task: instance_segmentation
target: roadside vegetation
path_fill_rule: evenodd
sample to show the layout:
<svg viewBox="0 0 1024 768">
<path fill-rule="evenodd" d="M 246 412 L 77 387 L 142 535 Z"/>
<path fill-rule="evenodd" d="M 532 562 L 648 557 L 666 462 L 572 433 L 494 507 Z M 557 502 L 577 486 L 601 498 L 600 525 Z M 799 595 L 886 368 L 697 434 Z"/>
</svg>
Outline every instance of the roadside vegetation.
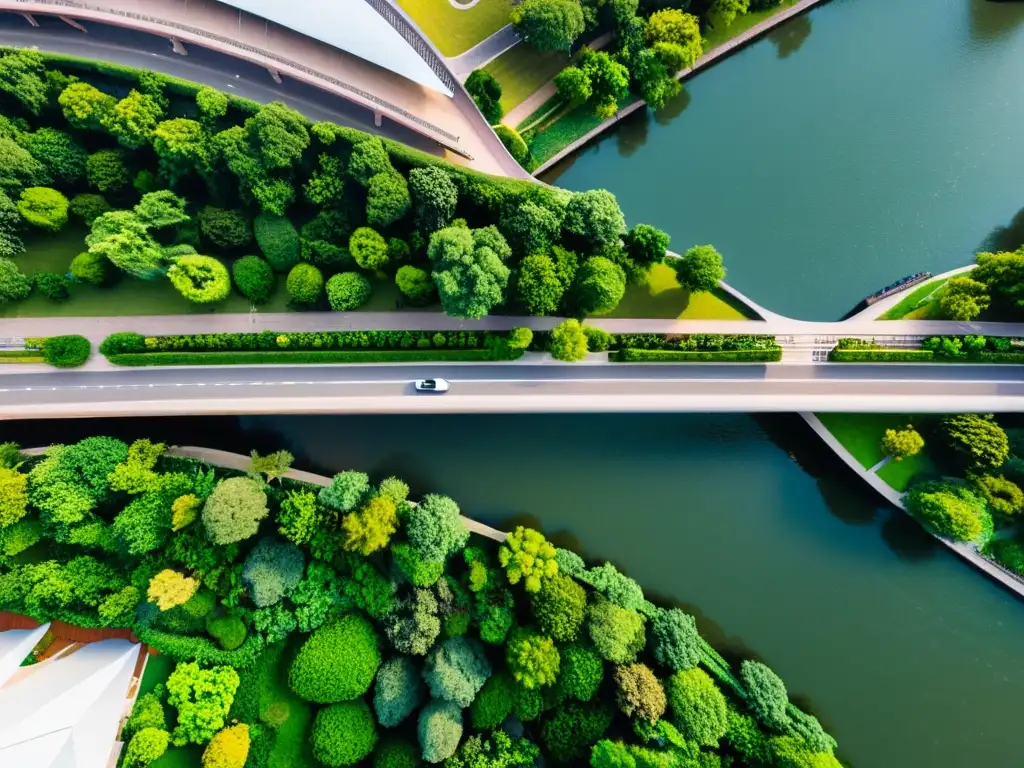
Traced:
<svg viewBox="0 0 1024 768">
<path fill-rule="evenodd" d="M 399 4 L 444 56 L 453 57 L 463 53 L 490 36 L 509 23 L 510 0 L 478 0 L 472 7 L 460 8 L 456 5 L 470 6 L 471 0 L 464 3 L 458 2 L 454 5 L 447 0 L 399 0 Z"/>
<path fill-rule="evenodd" d="M 253 454 L 248 472 L 231 471 L 168 455 L 163 444 L 94 437 L 28 459 L 11 443 L 0 448 L 0 609 L 86 627 L 127 628 L 157 652 L 124 730 L 125 765 L 284 768 L 364 764 L 413 768 L 423 762 L 454 768 L 528 768 L 538 762 L 608 766 L 662 765 L 695 768 L 750 763 L 779 768 L 839 766 L 833 741 L 816 719 L 790 702 L 785 685 L 766 665 L 750 659 L 734 667 L 701 638 L 692 615 L 648 601 L 640 585 L 608 563 L 589 565 L 573 552 L 553 546 L 540 531 L 519 527 L 504 537 L 472 538 L 455 500 L 432 493 L 410 502 L 408 485 L 393 476 L 375 482 L 359 471 L 344 471 L 316 486 L 289 479 L 290 453 Z"/>
<path fill-rule="evenodd" d="M 834 362 L 919 362 L 1024 364 L 1024 338 L 1010 337 L 988 337 L 977 335 L 961 336 L 930 337 L 923 340 L 918 347 L 893 347 L 877 344 L 873 340 L 854 338 L 841 338 L 830 353 L 829 359 Z"/>
</svg>

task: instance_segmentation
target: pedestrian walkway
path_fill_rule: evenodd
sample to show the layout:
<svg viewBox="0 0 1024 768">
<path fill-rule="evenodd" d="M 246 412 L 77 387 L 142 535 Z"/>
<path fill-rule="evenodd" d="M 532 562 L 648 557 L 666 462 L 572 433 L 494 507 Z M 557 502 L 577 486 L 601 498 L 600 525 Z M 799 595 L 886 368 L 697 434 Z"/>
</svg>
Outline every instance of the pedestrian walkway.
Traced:
<svg viewBox="0 0 1024 768">
<path fill-rule="evenodd" d="M 463 83 L 473 70 L 481 68 L 519 43 L 520 38 L 513 25 L 508 24 L 464 53 L 447 59 L 447 65 L 454 75 Z"/>
</svg>

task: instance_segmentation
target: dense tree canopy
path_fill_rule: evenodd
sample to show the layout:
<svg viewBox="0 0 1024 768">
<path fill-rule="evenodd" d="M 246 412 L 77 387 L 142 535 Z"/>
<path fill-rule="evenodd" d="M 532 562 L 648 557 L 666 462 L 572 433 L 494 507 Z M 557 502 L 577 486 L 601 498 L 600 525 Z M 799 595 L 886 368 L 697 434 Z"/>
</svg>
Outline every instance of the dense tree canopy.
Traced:
<svg viewBox="0 0 1024 768">
<path fill-rule="evenodd" d="M 512 8 L 510 19 L 523 39 L 531 46 L 540 50 L 570 50 L 572 43 L 584 32 L 584 22 L 583 11 L 578 0 L 525 0 Z"/>
<path fill-rule="evenodd" d="M 450 227 L 436 232 L 431 236 L 428 255 L 433 265 L 433 278 L 446 313 L 456 317 L 477 318 L 485 316 L 496 306 L 504 302 L 510 271 L 484 234 L 486 230 L 473 230 L 463 227 Z M 507 246 L 495 229 L 491 238 L 501 238 L 501 244 Z"/>
</svg>

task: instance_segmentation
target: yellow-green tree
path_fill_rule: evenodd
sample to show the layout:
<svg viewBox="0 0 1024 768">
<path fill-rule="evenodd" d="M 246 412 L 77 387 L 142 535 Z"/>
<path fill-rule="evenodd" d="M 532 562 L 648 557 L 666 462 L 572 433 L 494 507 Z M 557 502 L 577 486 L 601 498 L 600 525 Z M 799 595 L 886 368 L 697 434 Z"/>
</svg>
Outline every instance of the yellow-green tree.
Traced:
<svg viewBox="0 0 1024 768">
<path fill-rule="evenodd" d="M 558 565 L 555 559 L 556 552 L 554 546 L 550 544 L 540 532 L 519 525 L 506 539 L 499 550 L 499 561 L 506 571 L 506 575 L 510 584 L 516 584 L 523 579 L 526 592 L 538 592 L 541 588 L 544 579 L 553 577 L 558 571 Z"/>
<path fill-rule="evenodd" d="M 170 569 L 165 569 L 154 576 L 150 581 L 147 594 L 148 601 L 156 603 L 161 612 L 185 603 L 195 594 L 199 585 L 198 581 L 185 575 Z"/>
<path fill-rule="evenodd" d="M 214 735 L 204 751 L 202 757 L 202 768 L 243 768 L 248 755 L 250 744 L 248 725 L 243 723 L 226 727 Z"/>
<path fill-rule="evenodd" d="M 892 429 L 887 429 L 881 441 L 881 447 L 883 452 L 894 457 L 896 461 L 902 461 L 903 458 L 913 456 L 919 453 L 924 448 L 924 441 L 921 436 L 910 424 L 900 430 Z"/>
<path fill-rule="evenodd" d="M 346 535 L 345 549 L 367 556 L 387 546 L 397 527 L 397 508 L 394 500 L 387 496 L 376 496 L 361 509 L 346 516 L 341 525 Z"/>
</svg>

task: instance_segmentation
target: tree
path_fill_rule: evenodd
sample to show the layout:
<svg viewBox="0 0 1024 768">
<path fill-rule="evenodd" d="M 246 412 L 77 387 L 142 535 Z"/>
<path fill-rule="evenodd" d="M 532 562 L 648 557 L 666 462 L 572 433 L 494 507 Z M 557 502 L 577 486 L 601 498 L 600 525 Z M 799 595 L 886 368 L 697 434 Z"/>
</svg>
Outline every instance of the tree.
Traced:
<svg viewBox="0 0 1024 768">
<path fill-rule="evenodd" d="M 661 664 L 675 671 L 687 670 L 696 667 L 700 660 L 701 639 L 693 617 L 679 609 L 659 609 L 651 619 L 651 633 L 655 659 Z"/>
<path fill-rule="evenodd" d="M 511 272 L 495 250 L 487 245 L 481 245 L 475 234 L 484 230 L 471 230 L 464 227 L 451 227 L 435 232 L 431 237 L 427 255 L 433 264 L 433 276 L 445 313 L 455 317 L 478 318 L 486 316 L 490 310 L 504 301 L 504 293 Z M 502 237 L 501 242 L 507 247 Z"/>
<path fill-rule="evenodd" d="M 986 475 L 974 479 L 974 487 L 983 498 L 991 511 L 1001 515 L 1008 516 L 1016 515 L 1024 509 L 1024 491 L 1015 483 L 1007 479 L 1003 475 L 995 476 Z"/>
<path fill-rule="evenodd" d="M 637 224 L 627 234 L 624 239 L 627 256 L 638 264 L 648 265 L 661 262 L 665 257 L 670 240 L 668 234 L 652 226 L 644 224 Z"/>
<path fill-rule="evenodd" d="M 166 229 L 190 221 L 190 217 L 185 210 L 186 201 L 169 190 L 161 190 L 155 192 L 144 194 L 137 205 L 133 208 L 133 212 L 146 228 L 157 229 Z"/>
<path fill-rule="evenodd" d="M 398 525 L 397 508 L 394 499 L 381 495 L 372 498 L 360 509 L 347 515 L 343 520 L 342 529 L 346 536 L 344 545 L 345 549 L 367 556 L 387 546 Z"/>
<path fill-rule="evenodd" d="M 16 263 L 8 258 L 0 257 L 0 305 L 25 299 L 31 292 L 32 286 L 31 280 L 20 271 Z"/>
<path fill-rule="evenodd" d="M 195 100 L 204 121 L 212 125 L 218 120 L 226 115 L 228 111 L 229 100 L 226 94 L 208 86 L 203 86 L 196 94 Z"/>
<path fill-rule="evenodd" d="M 172 284 L 188 301 L 199 304 L 207 304 L 225 300 L 230 294 L 231 283 L 227 268 L 222 262 L 212 257 L 197 255 L 185 255 L 177 258 L 168 271 L 168 276 Z"/>
<path fill-rule="evenodd" d="M 103 196 L 97 194 L 81 193 L 71 198 L 69 206 L 70 213 L 80 219 L 87 226 L 91 226 L 97 217 L 113 209 Z"/>
<path fill-rule="evenodd" d="M 672 265 L 676 272 L 678 282 L 685 289 L 691 292 L 710 292 L 716 289 L 721 281 L 725 278 L 726 272 L 722 265 L 722 256 L 710 245 L 700 245 L 689 249 L 678 259 L 673 261 Z"/>
<path fill-rule="evenodd" d="M 16 468 L 12 468 L 0 466 L 0 529 L 7 528 L 22 519 L 27 513 L 27 506 L 29 502 L 28 487 L 28 475 L 20 473 Z"/>
<path fill-rule="evenodd" d="M 155 603 L 161 611 L 169 610 L 188 601 L 195 593 L 200 585 L 197 581 L 178 572 L 166 569 L 156 574 L 150 581 L 147 594 L 148 601 Z"/>
<path fill-rule="evenodd" d="M 682 49 L 685 66 L 691 66 L 702 53 L 702 42 L 699 18 L 676 8 L 667 8 L 654 12 L 647 21 L 644 28 L 644 41 L 647 46 L 654 48 L 659 44 L 678 46 Z"/>
<path fill-rule="evenodd" d="M 346 513 L 351 511 L 361 504 L 370 492 L 369 476 L 364 473 L 353 471 L 346 471 L 337 474 L 333 477 L 331 485 L 324 488 L 319 492 L 318 498 L 321 504 L 337 512 Z"/>
<path fill-rule="evenodd" d="M 713 27 L 726 27 L 732 24 L 737 16 L 748 12 L 750 0 L 713 0 L 707 14 L 707 18 Z"/>
<path fill-rule="evenodd" d="M 550 50 L 570 51 L 574 41 L 584 32 L 585 27 L 582 7 L 577 0 L 525 0 L 511 9 L 510 18 L 520 36 L 531 46 L 541 51 Z"/>
<path fill-rule="evenodd" d="M 46 167 L 56 182 L 65 185 L 77 185 L 84 179 L 88 154 L 68 133 L 51 128 L 43 127 L 32 133 L 23 134 L 20 138 L 20 142 L 36 160 Z M 4 59 L 0 59 L 1 66 Z"/>
<path fill-rule="evenodd" d="M 602 739 L 595 744 L 592 748 L 590 759 L 591 768 L 636 768 L 636 761 L 623 743 Z"/>
<path fill-rule="evenodd" d="M 262 212 L 254 221 L 254 234 L 257 245 L 273 269 L 280 273 L 287 272 L 298 263 L 300 252 L 300 240 L 299 235 L 293 224 L 287 217 Z"/>
<path fill-rule="evenodd" d="M 943 436 L 948 447 L 970 468 L 983 469 L 993 469 L 1003 465 L 1009 455 L 1009 444 L 1006 433 L 995 420 L 993 415 L 964 414 L 944 417 L 940 423 L 940 432 Z"/>
<path fill-rule="evenodd" d="M 120 144 L 131 149 L 139 149 L 150 144 L 155 129 L 164 113 L 157 101 L 150 96 L 133 89 L 127 96 L 116 103 L 113 107 L 102 115 L 100 121 L 103 128 L 117 138 Z"/>
<path fill-rule="evenodd" d="M 331 705 L 319 711 L 314 722 L 310 739 L 313 755 L 318 761 L 329 768 L 340 768 L 357 764 L 370 754 L 377 742 L 376 728 L 373 716 L 367 704 L 361 700 Z"/>
<path fill-rule="evenodd" d="M 514 585 L 523 580 L 525 591 L 535 593 L 540 591 L 544 582 L 555 577 L 558 572 L 558 566 L 555 560 L 555 549 L 540 532 L 518 525 L 515 530 L 507 536 L 499 549 L 499 561 L 504 569 L 509 583 Z"/>
<path fill-rule="evenodd" d="M 560 657 L 558 649 L 551 638 L 523 628 L 515 628 L 510 635 L 506 648 L 506 660 L 509 669 L 518 684 L 524 688 L 530 690 L 554 685 L 559 671 Z"/>
<path fill-rule="evenodd" d="M 576 362 L 585 359 L 588 351 L 586 336 L 578 320 L 568 319 L 561 323 L 552 330 L 549 345 L 550 352 L 555 359 L 570 362 Z"/>
<path fill-rule="evenodd" d="M 561 666 L 558 681 L 558 689 L 561 694 L 583 702 L 589 701 L 596 695 L 604 676 L 604 667 L 601 657 L 588 648 L 576 645 L 571 645 L 561 649 Z"/>
<path fill-rule="evenodd" d="M 377 636 L 370 622 L 358 614 L 348 614 L 314 632 L 304 643 L 292 664 L 289 673 L 289 684 L 294 693 L 304 699 L 321 704 L 352 700 L 360 697 L 369 689 L 381 661 Z"/>
<path fill-rule="evenodd" d="M 570 701 L 554 711 L 550 717 L 546 718 L 541 727 L 541 740 L 550 756 L 560 763 L 570 763 L 583 757 L 592 744 L 600 740 L 611 724 L 613 713 L 609 707 L 598 704 L 584 704 L 574 701 Z"/>
<path fill-rule="evenodd" d="M 664 107 L 667 101 L 680 93 L 681 85 L 664 61 L 659 53 L 651 49 L 642 49 L 633 59 L 631 68 L 634 81 L 637 85 L 643 98 L 652 109 L 658 110 Z"/>
<path fill-rule="evenodd" d="M 924 448 L 924 441 L 921 436 L 910 424 L 903 430 L 887 429 L 882 439 L 881 446 L 883 452 L 894 457 L 898 462 L 907 457 L 916 455 Z"/>
<path fill-rule="evenodd" d="M 926 483 L 914 488 L 907 496 L 907 510 L 923 521 L 940 535 L 960 541 L 974 541 L 982 534 L 981 514 L 985 503 L 966 488 L 946 487 L 935 487 L 931 484 Z"/>
<path fill-rule="evenodd" d="M 783 768 L 842 768 L 842 764 L 831 754 L 816 752 L 797 736 L 781 736 L 770 739 L 768 743 L 773 765 Z"/>
<path fill-rule="evenodd" d="M 563 227 L 566 232 L 576 236 L 591 246 L 616 244 L 625 230 L 625 219 L 614 195 L 606 190 L 592 190 L 573 194 L 568 203 Z"/>
<path fill-rule="evenodd" d="M 11 258 L 19 255 L 24 252 L 24 245 L 20 237 L 20 232 L 23 228 L 24 222 L 15 202 L 0 189 L 0 258 Z"/>
<path fill-rule="evenodd" d="M 759 662 L 745 659 L 741 664 L 740 677 L 747 690 L 747 704 L 762 723 L 767 727 L 775 731 L 782 731 L 789 726 L 790 719 L 787 713 L 788 695 L 784 682 L 770 668 Z"/>
<path fill-rule="evenodd" d="M 115 98 L 100 91 L 90 84 L 81 81 L 72 83 L 65 88 L 58 98 L 58 103 L 62 110 L 64 117 L 72 127 L 85 130 L 101 130 L 103 121 L 108 113 L 112 111 L 117 102 Z"/>
<path fill-rule="evenodd" d="M 977 266 L 971 273 L 971 278 L 987 285 L 992 296 L 1000 299 L 1019 311 L 1024 309 L 1024 247 L 1015 252 L 991 253 L 979 253 L 976 258 Z"/>
<path fill-rule="evenodd" d="M 324 283 L 321 271 L 311 264 L 299 263 L 292 267 L 286 280 L 286 289 L 291 301 L 298 305 L 313 305 L 318 301 L 323 291 Z"/>
<path fill-rule="evenodd" d="M 167 681 L 168 703 L 178 709 L 177 725 L 172 734 L 172 742 L 178 747 L 189 743 L 202 744 L 209 740 L 223 726 L 240 681 L 236 670 L 226 666 L 218 666 L 202 670 L 196 662 L 179 662 Z"/>
<path fill-rule="evenodd" d="M 216 733 L 205 749 L 202 756 L 202 768 L 244 768 L 250 747 L 250 741 L 249 726 L 243 722 L 224 728 Z"/>
<path fill-rule="evenodd" d="M 127 768 L 144 768 L 162 756 L 166 751 L 171 737 L 166 730 L 149 727 L 138 731 L 131 736 L 124 754 L 123 765 Z"/>
<path fill-rule="evenodd" d="M 586 72 L 577 66 L 567 66 L 553 79 L 559 97 L 573 106 L 581 106 L 589 101 L 593 94 L 590 78 Z"/>
<path fill-rule="evenodd" d="M 942 314 L 949 319 L 963 321 L 970 321 L 975 319 L 990 306 L 991 300 L 988 294 L 988 286 L 969 277 L 955 277 L 948 280 L 941 291 L 939 302 Z"/>
<path fill-rule="evenodd" d="M 309 147 L 310 141 L 305 118 L 299 113 L 280 102 L 273 102 L 262 106 L 252 117 L 245 120 L 245 130 L 251 146 L 257 148 L 258 156 L 265 169 L 288 169 L 301 160 L 303 152 Z"/>
<path fill-rule="evenodd" d="M 595 115 L 603 120 L 617 113 L 619 100 L 625 96 L 629 87 L 629 71 L 626 66 L 613 58 L 606 51 L 595 51 L 589 48 L 583 48 L 577 60 L 577 65 L 588 78 L 591 94 L 589 102 Z M 625 227 L 623 222 L 615 234 L 616 238 Z M 604 190 L 594 190 L 609 195 Z M 594 216 L 595 210 L 589 213 Z"/>
<path fill-rule="evenodd" d="M 666 684 L 666 692 L 673 723 L 687 741 L 693 741 L 701 746 L 716 747 L 720 738 L 725 734 L 727 723 L 727 705 L 724 697 L 708 674 L 698 667 L 677 672 L 669 678 Z"/>
<path fill-rule="evenodd" d="M 348 176 L 361 186 L 367 187 L 371 179 L 379 174 L 393 171 L 388 154 L 381 140 L 377 137 L 368 137 L 355 144 L 350 155 L 347 171 Z"/>
<path fill-rule="evenodd" d="M 433 645 L 441 629 L 437 601 L 432 592 L 426 589 L 416 588 L 408 596 L 397 602 L 394 608 L 385 618 L 383 625 L 389 641 L 398 652 L 415 655 L 425 655 Z"/>
<path fill-rule="evenodd" d="M 418 505 L 408 511 L 406 521 L 406 532 L 410 542 L 425 560 L 443 561 L 452 553 L 462 548 L 468 539 L 469 532 L 462 521 L 458 505 L 449 497 L 433 494 L 427 494 Z"/>
<path fill-rule="evenodd" d="M 586 615 L 586 591 L 571 578 L 557 572 L 552 576 L 544 579 L 538 592 L 531 593 L 530 598 L 531 609 L 542 631 L 559 643 L 575 641 Z"/>
<path fill-rule="evenodd" d="M 105 259 L 111 264 L 132 276 L 141 279 L 153 279 L 162 274 L 163 251 L 151 235 L 148 226 L 132 211 L 112 211 L 99 216 L 94 222 L 90 233 L 85 240 L 91 254 Z"/>
<path fill-rule="evenodd" d="M 523 166 L 529 154 L 529 149 L 525 141 L 517 130 L 504 124 L 498 124 L 492 127 L 496 134 L 515 161 Z"/>
<path fill-rule="evenodd" d="M 147 439 L 134 441 L 129 448 L 126 460 L 116 465 L 108 478 L 110 489 L 130 494 L 138 494 L 160 490 L 164 484 L 164 480 L 153 470 L 159 458 L 164 454 L 166 447 L 163 443 L 153 443 Z"/>
<path fill-rule="evenodd" d="M 354 310 L 366 303 L 371 294 L 371 284 L 367 278 L 357 272 L 347 272 L 334 275 L 327 281 L 326 290 L 329 304 L 334 311 L 349 311 Z"/>
<path fill-rule="evenodd" d="M 596 256 L 586 260 L 577 273 L 574 291 L 579 311 L 586 313 L 606 313 L 612 311 L 619 303 L 625 294 L 626 278 L 623 269 L 611 260 L 602 256 Z"/>
<path fill-rule="evenodd" d="M 328 266 L 351 265 L 353 260 L 347 248 L 342 245 L 354 230 L 354 221 L 348 209 L 328 209 L 321 212 L 303 226 L 300 234 L 301 250 L 301 259 Z"/>
<path fill-rule="evenodd" d="M 51 175 L 45 166 L 37 160 L 25 149 L 9 138 L 0 137 L 0 190 L 13 197 L 22 187 L 46 185 L 52 182 Z"/>
<path fill-rule="evenodd" d="M 252 239 L 252 232 L 250 222 L 243 211 L 222 209 L 207 205 L 198 214 L 199 225 L 203 236 L 211 243 L 221 249 L 232 250 L 240 248 L 250 243 Z"/>
<path fill-rule="evenodd" d="M 551 246 L 557 242 L 561 226 L 561 220 L 558 214 L 550 208 L 531 201 L 526 201 L 501 217 L 500 228 L 515 252 L 525 257 L 532 255 L 549 253 Z"/>
<path fill-rule="evenodd" d="M 657 722 L 665 711 L 667 705 L 665 692 L 660 682 L 647 665 L 634 663 L 629 665 L 616 667 L 613 674 L 616 686 L 616 701 L 619 708 L 627 717 L 645 720 L 652 724 Z"/>
<path fill-rule="evenodd" d="M 533 340 L 533 334 L 532 330 L 526 327 L 519 326 L 511 329 L 506 340 L 509 348 L 513 350 L 527 350 L 530 346 Z"/>
<path fill-rule="evenodd" d="M 403 265 L 396 272 L 395 281 L 398 288 L 411 306 L 423 306 L 431 303 L 436 295 L 436 289 L 429 275 L 426 271 L 411 265 Z"/>
<path fill-rule="evenodd" d="M 297 491 L 293 490 L 287 492 L 281 502 L 278 519 L 279 525 L 279 533 L 294 544 L 300 545 L 308 543 L 319 527 L 323 516 L 317 506 L 315 495 L 309 491 Z"/>
<path fill-rule="evenodd" d="M 454 702 L 433 700 L 421 711 L 418 724 L 418 734 L 424 760 L 429 763 L 439 763 L 454 755 L 462 735 L 462 712 L 460 707 Z"/>
<path fill-rule="evenodd" d="M 48 102 L 48 92 L 47 73 L 43 57 L 37 50 L 15 49 L 6 51 L 0 61 L 0 92 L 8 94 L 18 101 L 33 115 L 38 115 Z"/>
<path fill-rule="evenodd" d="M 389 659 L 382 664 L 377 674 L 374 689 L 373 705 L 378 721 L 383 727 L 390 728 L 396 727 L 421 705 L 424 697 L 424 685 L 415 663 L 409 656 L 399 655 Z"/>
<path fill-rule="evenodd" d="M 498 672 L 487 680 L 480 692 L 470 705 L 470 717 L 473 728 L 477 730 L 485 730 L 497 727 L 511 714 L 514 700 L 516 696 L 516 685 L 512 678 L 504 672 Z"/>
<path fill-rule="evenodd" d="M 468 707 L 491 674 L 491 667 L 479 642 L 465 637 L 452 637 L 435 646 L 427 656 L 423 672 L 423 676 L 433 698 L 453 702 L 462 707 Z"/>
<path fill-rule="evenodd" d="M 235 477 L 221 480 L 215 487 L 205 503 L 202 512 L 202 519 L 207 536 L 215 544 L 222 545 L 231 544 L 249 538 L 257 532 L 260 521 L 268 515 L 267 497 L 259 483 L 247 477 Z"/>
<path fill-rule="evenodd" d="M 414 207 L 416 224 L 421 233 L 425 235 L 448 226 L 454 216 L 458 200 L 458 191 L 450 176 L 444 169 L 434 166 L 412 169 L 409 174 L 409 185 Z"/>
<path fill-rule="evenodd" d="M 643 617 L 634 611 L 625 609 L 605 599 L 599 599 L 588 607 L 588 631 L 590 638 L 601 657 L 615 664 L 625 664 L 632 663 L 643 648 L 645 641 Z"/>
<path fill-rule="evenodd" d="M 369 271 L 379 271 L 388 263 L 388 245 L 384 238 L 374 230 L 368 227 L 360 227 L 354 231 L 349 240 L 349 249 L 357 264 L 362 268 Z"/>
<path fill-rule="evenodd" d="M 474 69 L 464 83 L 466 89 L 487 121 L 491 125 L 498 125 L 503 115 L 503 111 L 500 104 L 502 93 L 502 88 L 499 82 L 488 72 L 482 69 Z"/>
<path fill-rule="evenodd" d="M 373 768 L 418 768 L 421 761 L 419 750 L 412 744 L 403 739 L 395 738 L 387 738 L 374 752 Z"/>
<path fill-rule="evenodd" d="M 246 587 L 247 593 L 257 607 L 262 608 L 277 603 L 294 589 L 302 578 L 305 564 L 302 552 L 294 544 L 282 542 L 271 538 L 262 538 L 246 558 L 242 573 L 242 580 Z"/>
<path fill-rule="evenodd" d="M 274 288 L 275 280 L 274 273 L 267 261 L 257 255 L 250 255 L 234 261 L 231 268 L 233 280 L 240 293 L 254 304 L 264 304 L 269 300 Z"/>
<path fill-rule="evenodd" d="M 367 189 L 366 220 L 372 227 L 385 228 L 403 218 L 410 210 L 412 206 L 408 184 L 403 176 L 396 171 L 386 171 L 370 178 Z"/>
</svg>

